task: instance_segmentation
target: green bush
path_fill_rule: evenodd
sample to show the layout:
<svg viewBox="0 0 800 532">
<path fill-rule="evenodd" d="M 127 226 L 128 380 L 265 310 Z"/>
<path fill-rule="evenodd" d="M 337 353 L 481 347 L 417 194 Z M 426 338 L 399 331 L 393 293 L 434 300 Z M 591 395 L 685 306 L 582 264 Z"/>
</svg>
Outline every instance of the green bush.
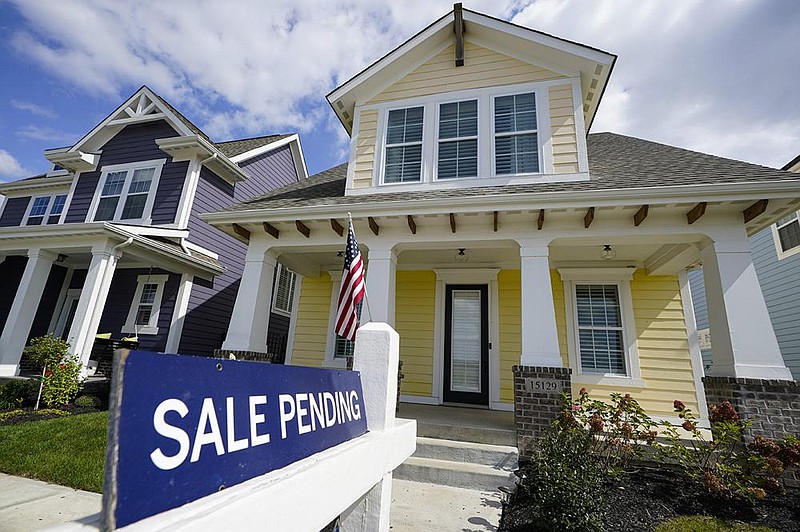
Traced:
<svg viewBox="0 0 800 532">
<path fill-rule="evenodd" d="M 12 419 L 20 416 L 25 415 L 25 411 L 21 409 L 15 409 L 7 411 L 3 412 L 0 412 L 0 423 L 5 422 Z"/>
<path fill-rule="evenodd" d="M 80 408 L 98 410 L 101 406 L 101 401 L 98 397 L 91 395 L 82 395 L 76 398 L 73 405 L 77 408 Z"/>
<path fill-rule="evenodd" d="M 81 366 L 77 359 L 68 356 L 68 343 L 51 334 L 46 336 L 33 338 L 25 351 L 30 360 L 43 367 L 43 375 L 41 379 L 40 397 L 45 406 L 57 408 L 67 405 L 83 389 L 83 380 L 81 376 Z"/>
<path fill-rule="evenodd" d="M 0 410 L 14 409 L 31 404 L 35 398 L 39 382 L 27 379 L 14 379 L 0 386 Z"/>
<path fill-rule="evenodd" d="M 593 454 L 594 438 L 587 431 L 572 427 L 551 431 L 534 442 L 530 460 L 523 470 L 524 475 L 520 488 L 521 494 L 530 500 L 537 524 L 535 530 L 546 531 L 557 530 L 567 532 L 591 532 L 601 530 L 605 504 L 603 490 L 608 471 L 606 465 Z"/>
</svg>

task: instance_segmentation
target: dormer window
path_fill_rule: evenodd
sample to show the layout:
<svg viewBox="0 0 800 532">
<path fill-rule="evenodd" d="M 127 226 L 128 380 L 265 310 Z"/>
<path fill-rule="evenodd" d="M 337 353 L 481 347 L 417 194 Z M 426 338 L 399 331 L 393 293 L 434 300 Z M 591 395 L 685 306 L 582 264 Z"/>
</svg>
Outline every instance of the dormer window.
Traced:
<svg viewBox="0 0 800 532">
<path fill-rule="evenodd" d="M 91 206 L 87 220 L 96 222 L 107 221 L 124 221 L 149 223 L 158 182 L 165 159 L 124 165 L 104 166 L 98 185 L 98 189 Z"/>
<path fill-rule="evenodd" d="M 388 120 L 386 142 L 385 182 L 390 183 L 419 182 L 421 178 L 422 156 L 423 124 L 424 112 L 423 107 L 414 107 L 412 108 L 391 110 L 388 115 Z"/>
<path fill-rule="evenodd" d="M 28 226 L 48 224 L 58 224 L 66 202 L 67 195 L 56 195 L 55 197 L 47 196 L 40 196 L 34 198 L 23 224 Z"/>
<path fill-rule="evenodd" d="M 474 178 L 478 177 L 478 100 L 468 100 L 459 102 L 441 104 L 439 110 L 437 179 L 446 179 L 470 177 Z"/>
<path fill-rule="evenodd" d="M 495 175 L 503 175 L 533 173 L 539 173 L 538 134 L 535 93 L 528 93 L 497 97 L 494 100 L 495 162 Z"/>
</svg>

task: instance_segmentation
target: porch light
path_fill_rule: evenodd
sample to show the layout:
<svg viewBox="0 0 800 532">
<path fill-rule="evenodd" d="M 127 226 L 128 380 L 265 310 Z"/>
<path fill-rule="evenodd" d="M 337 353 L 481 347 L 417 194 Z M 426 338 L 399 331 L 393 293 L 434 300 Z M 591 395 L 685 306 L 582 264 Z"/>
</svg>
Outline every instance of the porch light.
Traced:
<svg viewBox="0 0 800 532">
<path fill-rule="evenodd" d="M 605 244 L 602 251 L 600 253 L 600 258 L 604 260 L 611 260 L 615 258 L 617 254 L 616 250 L 612 249 L 611 245 Z"/>
<path fill-rule="evenodd" d="M 58 254 L 55 262 L 60 263 L 62 263 L 66 261 L 68 257 L 67 255 L 63 254 Z"/>
<path fill-rule="evenodd" d="M 466 249 L 464 248 L 458 248 L 458 252 L 455 256 L 455 262 L 458 263 L 464 263 L 468 262 L 469 258 L 465 253 Z"/>
</svg>

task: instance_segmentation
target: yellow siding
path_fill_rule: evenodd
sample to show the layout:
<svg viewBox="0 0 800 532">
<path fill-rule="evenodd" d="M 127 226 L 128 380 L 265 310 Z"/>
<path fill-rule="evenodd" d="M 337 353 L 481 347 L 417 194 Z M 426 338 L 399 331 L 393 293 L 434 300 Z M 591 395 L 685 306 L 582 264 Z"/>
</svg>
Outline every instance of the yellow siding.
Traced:
<svg viewBox="0 0 800 532">
<path fill-rule="evenodd" d="M 564 76 L 534 65 L 515 59 L 467 41 L 465 45 L 465 65 L 461 67 L 454 67 L 454 45 L 450 46 L 413 71 L 396 82 L 368 103 L 376 103 L 455 91 L 499 86 L 530 82 L 564 78 Z"/>
<path fill-rule="evenodd" d="M 304 278 L 302 282 L 292 354 L 291 364 L 301 366 L 322 367 L 327 339 L 331 299 L 332 281 L 327 273 L 323 273 L 321 276 L 313 278 L 309 277 Z"/>
<path fill-rule="evenodd" d="M 554 172 L 558 174 L 578 172 L 578 147 L 574 116 L 572 85 L 559 85 L 549 87 L 549 102 L 554 161 Z"/>
<path fill-rule="evenodd" d="M 599 399 L 607 398 L 611 392 L 630 393 L 651 416 L 673 416 L 672 402 L 678 398 L 697 414 L 698 407 L 678 279 L 674 276 L 649 276 L 642 270 L 637 270 L 631 284 L 641 375 L 647 387 L 627 389 L 623 387 L 573 384 L 573 393 L 584 386 L 592 396 Z"/>
<path fill-rule="evenodd" d="M 403 362 L 403 372 L 405 376 L 401 384 L 401 394 L 431 397 L 433 393 L 432 387 L 435 309 L 436 274 L 432 271 L 397 271 L 396 276 L 396 329 L 400 336 L 400 357 Z"/>
<path fill-rule="evenodd" d="M 375 150 L 377 135 L 378 110 L 365 110 L 360 113 L 358 130 L 356 141 L 357 142 L 355 154 L 353 188 L 363 188 L 372 186 L 374 166 Z"/>
</svg>

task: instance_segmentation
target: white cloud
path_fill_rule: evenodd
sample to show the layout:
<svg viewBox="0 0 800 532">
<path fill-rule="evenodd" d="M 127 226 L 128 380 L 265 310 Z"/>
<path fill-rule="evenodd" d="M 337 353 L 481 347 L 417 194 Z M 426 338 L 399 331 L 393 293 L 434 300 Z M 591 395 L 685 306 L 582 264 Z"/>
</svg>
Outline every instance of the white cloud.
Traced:
<svg viewBox="0 0 800 532">
<path fill-rule="evenodd" d="M 41 117 L 54 119 L 57 118 L 57 114 L 53 110 L 31 102 L 13 99 L 9 102 L 13 107 L 19 110 L 26 111 L 30 113 Z"/>
<path fill-rule="evenodd" d="M 22 166 L 11 154 L 0 148 L 0 178 L 7 179 L 13 179 L 23 177 L 31 173 Z"/>
<path fill-rule="evenodd" d="M 16 135 L 26 138 L 43 141 L 54 142 L 67 142 L 76 140 L 79 136 L 47 126 L 26 125 L 16 131 Z"/>
</svg>

